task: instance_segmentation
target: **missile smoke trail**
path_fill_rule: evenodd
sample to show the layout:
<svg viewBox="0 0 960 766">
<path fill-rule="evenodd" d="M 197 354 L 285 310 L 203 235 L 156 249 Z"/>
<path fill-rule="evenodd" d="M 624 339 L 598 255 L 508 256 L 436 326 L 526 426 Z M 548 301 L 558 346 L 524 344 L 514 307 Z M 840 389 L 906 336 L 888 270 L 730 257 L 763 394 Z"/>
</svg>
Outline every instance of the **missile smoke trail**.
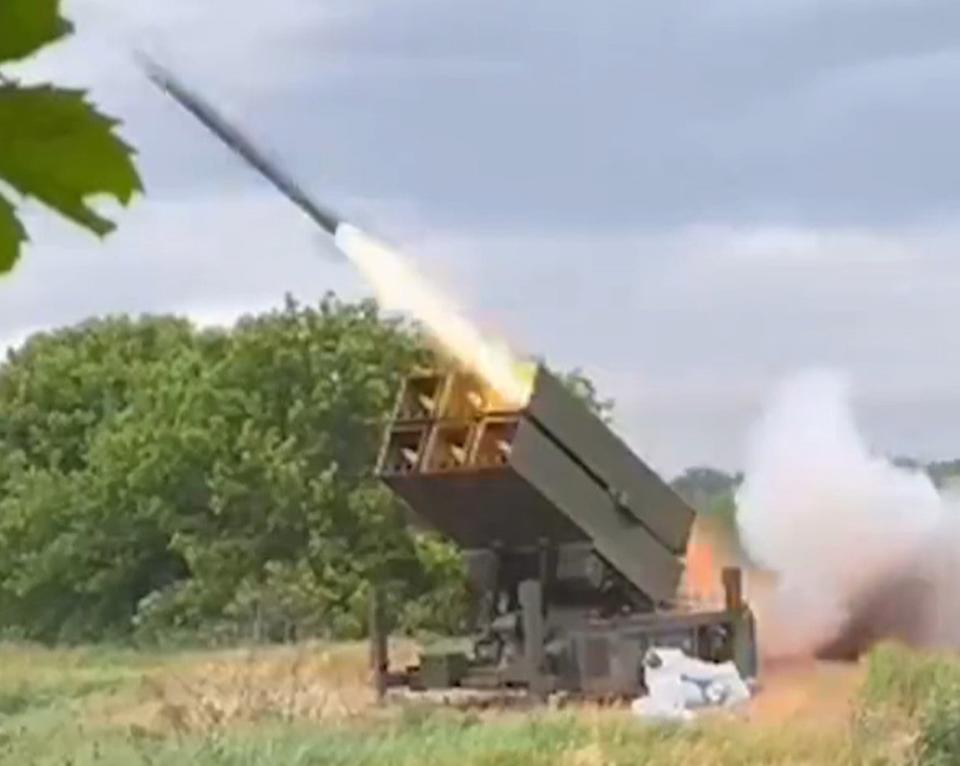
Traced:
<svg viewBox="0 0 960 766">
<path fill-rule="evenodd" d="M 518 363 L 506 347 L 492 343 L 479 332 L 446 297 L 437 291 L 397 252 L 380 243 L 350 224 L 342 223 L 336 228 L 335 244 L 359 268 L 373 288 L 381 305 L 386 309 L 400 311 L 414 316 L 428 328 L 437 341 L 463 364 L 479 373 L 511 404 L 524 404 L 529 394 L 529 382 L 523 378 Z"/>
<path fill-rule="evenodd" d="M 505 346 L 491 342 L 457 309 L 449 299 L 429 284 L 403 256 L 313 201 L 307 193 L 214 108 L 161 67 L 144 56 L 140 56 L 140 63 L 151 80 L 189 112 L 334 238 L 335 245 L 360 271 L 372 287 L 382 308 L 406 313 L 420 322 L 443 350 L 486 380 L 508 404 L 519 405 L 525 403 L 532 383 L 525 376 L 525 369 Z"/>
</svg>

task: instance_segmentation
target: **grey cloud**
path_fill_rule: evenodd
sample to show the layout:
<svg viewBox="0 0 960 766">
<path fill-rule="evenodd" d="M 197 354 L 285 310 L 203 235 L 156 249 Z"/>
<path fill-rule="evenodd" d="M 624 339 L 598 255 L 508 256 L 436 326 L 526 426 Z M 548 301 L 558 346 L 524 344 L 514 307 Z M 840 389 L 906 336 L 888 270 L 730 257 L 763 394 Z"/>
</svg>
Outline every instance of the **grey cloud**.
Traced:
<svg viewBox="0 0 960 766">
<path fill-rule="evenodd" d="M 955 209 L 957 163 L 951 150 L 960 115 L 954 93 L 960 79 L 960 6 L 946 0 L 858 2 L 711 0 L 703 3 L 557 2 L 386 0 L 318 5 L 304 0 L 278 0 L 267 14 L 253 9 L 233 15 L 230 3 L 174 3 L 158 17 L 137 1 L 111 22 L 109 0 L 88 0 L 90 42 L 79 40 L 71 62 L 101 62 L 103 99 L 131 116 L 129 130 L 147 157 L 176 150 L 178 162 L 144 162 L 157 193 L 180 193 L 187 185 L 254 184 L 121 64 L 117 40 L 149 40 L 248 125 L 319 192 L 338 200 L 355 195 L 411 201 L 438 225 L 515 229 L 522 226 L 594 230 L 599 226 L 662 227 L 704 220 L 872 225 Z M 91 51 L 100 38 L 115 41 L 103 55 Z"/>
<path fill-rule="evenodd" d="M 263 131 L 273 136 L 313 174 L 377 196 L 415 198 L 434 219 L 457 224 L 594 228 L 599 225 L 662 226 L 703 219 L 874 223 L 894 216 L 907 221 L 930 208 L 956 206 L 952 182 L 958 170 L 950 150 L 960 117 L 954 94 L 960 73 L 952 52 L 960 26 L 960 6 L 938 0 L 920 3 L 711 3 L 703 4 L 440 2 L 381 2 L 329 32 L 309 98 L 296 108 L 287 97 L 263 105 Z M 476 74 L 463 74 L 463 60 L 476 60 Z M 398 61 L 427 62 L 410 69 L 394 65 Z M 333 76 L 325 77 L 325 62 L 332 62 Z"/>
<path fill-rule="evenodd" d="M 490 330 L 565 367 L 583 365 L 619 403 L 619 427 L 643 453 L 668 472 L 698 460 L 738 466 L 741 434 L 773 380 L 801 366 L 826 364 L 852 370 L 867 431 L 883 449 L 948 456 L 959 452 L 960 369 L 949 353 L 958 319 L 960 229 L 948 222 L 957 209 L 958 156 L 951 149 L 960 118 L 955 92 L 960 78 L 960 6 L 951 0 L 710 0 L 699 2 L 439 0 L 281 0 L 240 9 L 226 1 L 151 3 L 141 0 L 73 0 L 80 33 L 69 46 L 27 68 L 30 74 L 92 85 L 96 99 L 125 119 L 124 133 L 138 146 L 150 196 L 127 214 L 106 247 L 43 216 L 29 217 L 35 244 L 0 298 L 0 335 L 17 338 L 27 329 L 72 322 L 94 313 L 177 310 L 211 322 L 278 303 L 289 289 L 307 301 L 332 287 L 351 297 L 365 292 L 354 273 L 317 258 L 318 239 L 308 224 L 128 67 L 127 48 L 145 41 L 263 140 L 323 198 L 361 224 L 400 245 Z"/>
<path fill-rule="evenodd" d="M 362 294 L 356 274 L 329 259 L 330 247 L 290 205 L 270 194 L 235 195 L 144 204 L 121 213 L 122 227 L 104 243 L 79 230 L 58 222 L 33 206 L 25 219 L 34 239 L 19 267 L 0 287 L 0 336 L 7 342 L 20 340 L 27 331 L 70 324 L 103 314 L 175 312 L 189 314 L 202 320 L 230 320 L 247 311 L 265 310 L 280 305 L 287 292 L 311 302 L 329 289 L 350 298 Z"/>
</svg>

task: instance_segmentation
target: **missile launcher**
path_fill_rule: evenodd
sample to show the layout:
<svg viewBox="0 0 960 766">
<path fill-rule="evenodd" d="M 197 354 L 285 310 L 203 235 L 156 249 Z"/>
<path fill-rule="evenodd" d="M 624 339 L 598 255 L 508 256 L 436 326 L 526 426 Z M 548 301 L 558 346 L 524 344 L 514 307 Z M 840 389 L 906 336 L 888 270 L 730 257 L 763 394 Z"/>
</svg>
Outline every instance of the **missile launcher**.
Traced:
<svg viewBox="0 0 960 766">
<path fill-rule="evenodd" d="M 753 615 L 742 599 L 739 570 L 724 571 L 726 602 L 722 609 L 689 609 L 677 598 L 694 512 L 602 422 L 543 367 L 532 369 L 531 395 L 523 406 L 510 405 L 479 378 L 461 370 L 417 373 L 406 379 L 378 461 L 377 473 L 408 506 L 417 521 L 433 528 L 462 548 L 475 598 L 475 627 L 469 651 L 425 651 L 417 668 L 387 680 L 384 637 L 374 629 L 372 658 L 380 689 L 389 680 L 418 689 L 521 689 L 542 696 L 554 691 L 581 692 L 590 695 L 635 694 L 643 681 L 642 656 L 649 646 L 675 646 L 703 659 L 736 661 L 741 673 L 750 677 L 757 671 Z M 141 62 L 151 80 L 330 235 L 337 237 L 345 223 L 336 213 L 312 199 L 297 182 L 206 101 L 159 65 L 144 58 Z M 380 624 L 378 599 L 371 601 L 371 627 Z"/>
<path fill-rule="evenodd" d="M 465 371 L 427 372 L 411 375 L 404 384 L 378 460 L 378 475 L 407 505 L 418 520 L 462 548 L 475 601 L 475 632 L 470 652 L 424 653 L 419 664 L 398 681 L 414 688 L 524 688 L 541 695 L 556 691 L 605 695 L 636 694 L 642 683 L 642 656 L 651 646 L 675 646 L 703 659 L 734 660 L 744 675 L 756 674 L 753 617 L 741 596 L 739 570 L 725 571 L 726 602 L 723 608 L 699 610 L 680 605 L 677 595 L 695 512 L 552 374 L 541 366 L 535 369 L 529 400 L 522 407 L 509 406 L 479 378 Z"/>
</svg>

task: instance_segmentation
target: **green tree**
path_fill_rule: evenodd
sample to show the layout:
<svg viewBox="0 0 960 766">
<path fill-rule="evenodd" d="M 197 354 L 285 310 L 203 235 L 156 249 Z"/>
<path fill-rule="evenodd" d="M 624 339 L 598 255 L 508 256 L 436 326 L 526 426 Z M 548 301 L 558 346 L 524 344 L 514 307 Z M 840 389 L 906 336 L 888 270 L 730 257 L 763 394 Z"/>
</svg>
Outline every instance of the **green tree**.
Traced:
<svg viewBox="0 0 960 766">
<path fill-rule="evenodd" d="M 126 205 L 142 186 L 131 157 L 133 151 L 113 133 L 117 122 L 103 115 L 87 101 L 85 92 L 60 88 L 47 84 L 24 85 L 0 70 L 0 182 L 23 198 L 32 197 L 73 222 L 103 237 L 112 231 L 115 225 L 90 207 L 87 200 L 93 195 L 107 195 Z M 0 67 L 29 57 L 45 46 L 71 35 L 74 27 L 60 15 L 60 0 L 0 0 Z M 28 237 L 11 195 L 0 186 L 0 274 L 12 270 Z"/>
<path fill-rule="evenodd" d="M 181 632 L 234 639 L 240 634 L 272 639 L 309 635 L 357 636 L 364 630 L 366 589 L 373 578 L 390 584 L 386 594 L 403 629 L 455 630 L 464 618 L 465 577 L 458 552 L 443 541 L 408 529 L 398 503 L 373 475 L 375 459 L 401 377 L 415 367 L 436 362 L 415 332 L 405 325 L 383 321 L 372 303 L 344 304 L 329 296 L 315 308 L 289 303 L 281 310 L 243 320 L 230 331 L 198 331 L 186 321 L 167 317 L 105 319 L 33 338 L 0 369 L 0 628 L 31 639 L 68 641 Z"/>
<path fill-rule="evenodd" d="M 731 497 L 742 480 L 742 476 L 734 475 L 706 466 L 699 466 L 688 468 L 671 482 L 673 489 L 687 502 L 700 512 L 710 513 L 719 500 L 723 504 L 727 496 Z"/>
</svg>

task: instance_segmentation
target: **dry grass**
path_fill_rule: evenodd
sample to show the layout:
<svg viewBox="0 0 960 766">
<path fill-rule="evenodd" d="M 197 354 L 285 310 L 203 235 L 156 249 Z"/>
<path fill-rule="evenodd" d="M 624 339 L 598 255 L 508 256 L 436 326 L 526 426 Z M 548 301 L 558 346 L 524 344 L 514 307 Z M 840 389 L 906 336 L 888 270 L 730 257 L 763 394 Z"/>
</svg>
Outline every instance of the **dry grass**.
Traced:
<svg viewBox="0 0 960 766">
<path fill-rule="evenodd" d="M 206 734 L 216 730 L 259 723 L 308 721 L 320 723 L 336 723 L 372 715 L 376 700 L 372 690 L 367 660 L 367 645 L 360 643 L 327 644 L 305 643 L 290 647 L 252 648 L 188 656 L 148 671 L 140 679 L 134 700 L 112 700 L 101 712 L 99 719 L 107 724 L 129 726 L 151 733 Z M 410 663 L 416 655 L 413 643 L 400 641 L 391 645 L 391 658 L 397 665 Z"/>
<path fill-rule="evenodd" d="M 801 717 L 790 721 L 758 721 L 751 709 L 742 713 L 720 712 L 705 714 L 694 726 L 674 728 L 644 725 L 623 711 L 582 709 L 575 712 L 576 720 L 589 734 L 587 744 L 570 750 L 560 762 L 566 766 L 603 766 L 635 763 L 638 752 L 656 755 L 650 762 L 660 764 L 696 764 L 700 766 L 751 766 L 759 764 L 861 764 L 864 751 L 852 738 L 849 722 L 843 719 L 812 721 Z"/>
<path fill-rule="evenodd" d="M 867 672 L 854 666 L 798 665 L 775 668 L 767 673 L 763 692 L 748 709 L 737 714 L 717 713 L 685 727 L 643 725 L 623 709 L 585 705 L 561 711 L 464 711 L 375 706 L 368 682 L 365 644 L 306 644 L 292 647 L 171 655 L 89 650 L 56 651 L 0 646 L 0 764 L 63 764 L 108 766 L 126 764 L 225 766 L 271 764 L 327 765 L 488 766 L 609 766 L 641 763 L 746 766 L 757 764 L 846 764 L 850 766 L 916 763 L 936 745 L 952 718 L 952 708 L 941 710 L 929 729 L 928 680 L 960 667 L 950 659 L 931 660 L 878 652 Z M 411 644 L 397 643 L 391 651 L 400 665 L 413 655 Z M 952 761 L 927 759 L 924 763 L 948 765 Z"/>
</svg>

